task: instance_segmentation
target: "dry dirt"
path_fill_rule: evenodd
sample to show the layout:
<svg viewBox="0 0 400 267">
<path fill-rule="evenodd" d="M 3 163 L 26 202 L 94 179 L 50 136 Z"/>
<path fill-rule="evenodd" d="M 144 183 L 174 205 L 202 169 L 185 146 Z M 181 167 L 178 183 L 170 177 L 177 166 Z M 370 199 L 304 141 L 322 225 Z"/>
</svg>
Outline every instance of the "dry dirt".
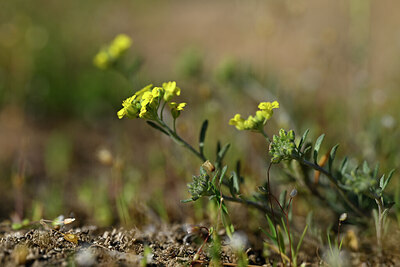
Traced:
<svg viewBox="0 0 400 267">
<path fill-rule="evenodd" d="M 29 266 L 141 266 L 146 245 L 151 248 L 151 253 L 147 257 L 148 261 L 146 266 L 208 266 L 209 259 L 207 255 L 208 244 L 204 246 L 204 252 L 200 253 L 199 263 L 192 262 L 194 256 L 201 245 L 205 236 L 188 234 L 188 226 L 180 224 L 170 225 L 151 225 L 142 230 L 136 228 L 128 230 L 123 228 L 105 229 L 99 229 L 94 226 L 75 227 L 65 226 L 58 231 L 40 227 L 14 231 L 8 225 L 3 223 L 0 227 L 0 266 L 16 266 L 20 265 Z M 344 250 L 340 257 L 345 260 L 342 266 L 400 266 L 400 256 L 387 254 L 379 260 L 373 252 L 351 252 Z M 320 258 L 324 258 L 323 249 L 319 249 L 319 254 L 315 255 L 315 247 L 304 244 L 301 250 L 309 253 L 309 255 L 301 252 L 299 256 L 299 262 L 306 262 L 306 266 L 329 266 Z M 266 259 L 261 256 L 261 251 L 247 250 L 251 266 L 270 266 L 274 262 L 281 267 L 279 258 L 275 254 L 270 258 Z M 221 261 L 226 266 L 236 266 L 236 257 L 228 243 L 222 240 L 222 250 Z M 65 234 L 73 234 L 68 237 L 77 238 L 77 243 L 67 239 Z M 223 233 L 220 238 L 225 241 Z"/>
</svg>

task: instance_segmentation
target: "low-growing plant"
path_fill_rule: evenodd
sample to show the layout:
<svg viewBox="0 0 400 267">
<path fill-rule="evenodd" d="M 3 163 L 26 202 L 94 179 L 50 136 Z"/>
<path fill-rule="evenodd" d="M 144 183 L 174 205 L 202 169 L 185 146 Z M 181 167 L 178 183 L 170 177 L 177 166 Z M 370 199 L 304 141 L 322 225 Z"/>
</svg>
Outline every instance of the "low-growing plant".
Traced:
<svg viewBox="0 0 400 267">
<path fill-rule="evenodd" d="M 329 250 L 327 254 L 326 260 L 329 265 L 332 266 L 338 267 L 343 266 L 344 262 L 340 254 L 343 242 L 343 239 L 340 239 L 340 227 L 343 222 L 347 219 L 347 213 L 344 213 L 339 217 L 338 224 L 337 240 L 332 243 L 330 235 L 330 228 L 328 228 L 327 233 L 327 241 L 329 246 Z"/>
<path fill-rule="evenodd" d="M 355 218 L 354 222 L 365 222 L 371 210 L 371 203 L 375 202 L 377 206 L 376 221 L 377 248 L 382 249 L 383 228 L 389 209 L 393 205 L 388 195 L 384 193 L 387 186 L 393 175 L 393 170 L 387 175 L 378 176 L 379 164 L 372 171 L 367 162 L 363 163 L 362 167 L 356 166 L 349 170 L 350 160 L 346 156 L 339 168 L 335 167 L 334 162 L 339 145 L 334 145 L 326 156 L 320 158 L 319 153 L 325 134 L 320 135 L 313 145 L 307 142 L 308 129 L 298 141 L 294 131 L 281 129 L 278 134 L 271 138 L 265 131 L 265 126 L 273 115 L 275 109 L 279 108 L 279 102 L 261 102 L 255 115 L 245 119 L 238 113 L 228 122 L 239 130 L 246 130 L 261 134 L 266 142 L 270 157 L 270 162 L 267 173 L 267 179 L 261 193 L 255 192 L 250 198 L 243 195 L 240 187 L 244 180 L 241 174 L 241 163 L 237 162 L 235 171 L 228 172 L 228 167 L 223 161 L 229 149 L 230 144 L 221 145 L 218 141 L 216 154 L 213 164 L 209 156 L 205 155 L 204 150 L 205 139 L 209 121 L 204 121 L 200 130 L 198 148 L 191 145 L 180 136 L 176 127 L 176 121 L 187 104 L 172 101 L 174 97 L 179 96 L 182 90 L 173 82 L 167 82 L 159 86 L 149 85 L 138 91 L 132 96 L 123 101 L 123 107 L 118 113 L 119 118 L 127 117 L 133 119 L 138 118 L 146 120 L 150 126 L 160 131 L 188 150 L 203 162 L 199 174 L 193 176 L 193 181 L 187 185 L 191 197 L 183 202 L 195 201 L 202 197 L 206 197 L 215 202 L 220 208 L 221 220 L 231 238 L 234 229 L 229 217 L 229 213 L 225 202 L 237 202 L 250 207 L 254 207 L 268 215 L 274 226 L 273 237 L 279 242 L 279 232 L 276 227 L 275 216 L 279 217 L 289 241 L 290 263 L 296 265 L 295 258 L 298 252 L 298 248 L 294 249 L 292 244 L 286 207 L 274 208 L 273 202 L 279 203 L 271 191 L 270 172 L 272 166 L 284 162 L 288 175 L 295 175 L 289 165 L 292 161 L 300 165 L 304 183 L 309 191 L 316 197 L 321 200 L 337 214 L 347 211 Z M 328 180 L 324 182 L 312 183 L 310 177 L 310 169 L 317 176 L 323 174 Z M 165 119 L 165 110 L 168 106 L 173 123 L 168 124 Z M 282 243 L 278 245 L 281 255 L 284 254 Z M 331 194 L 322 194 L 328 190 Z"/>
</svg>

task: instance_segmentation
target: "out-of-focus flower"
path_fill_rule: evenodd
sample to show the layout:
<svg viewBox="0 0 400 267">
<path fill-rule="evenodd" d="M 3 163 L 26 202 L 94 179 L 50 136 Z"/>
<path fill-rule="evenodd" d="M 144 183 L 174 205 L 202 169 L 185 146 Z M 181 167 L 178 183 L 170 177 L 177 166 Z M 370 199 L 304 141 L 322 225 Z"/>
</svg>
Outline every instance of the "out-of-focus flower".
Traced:
<svg viewBox="0 0 400 267">
<path fill-rule="evenodd" d="M 131 46 L 132 42 L 131 38 L 128 36 L 124 34 L 118 34 L 114 39 L 109 46 L 103 47 L 95 56 L 93 60 L 94 65 L 100 69 L 104 70 L 111 66 L 112 64 L 118 60 L 127 49 Z"/>
<path fill-rule="evenodd" d="M 347 218 L 347 213 L 342 213 L 340 216 L 339 221 L 342 222 L 346 220 Z"/>
<path fill-rule="evenodd" d="M 96 67 L 103 70 L 107 68 L 109 64 L 109 57 L 106 51 L 106 50 L 103 49 L 95 55 L 93 62 Z"/>
<path fill-rule="evenodd" d="M 255 116 L 250 116 L 245 120 L 242 118 L 240 114 L 235 114 L 234 118 L 230 119 L 229 124 L 234 126 L 239 130 L 246 130 L 259 131 L 264 127 L 268 120 L 272 117 L 273 113 L 273 109 L 279 108 L 279 103 L 276 101 L 272 102 L 261 102 L 258 107 L 260 109 L 257 111 Z"/>
<path fill-rule="evenodd" d="M 114 160 L 112 153 L 108 149 L 104 148 L 101 148 L 97 153 L 97 158 L 100 162 L 102 164 L 106 166 L 111 166 L 113 164 Z"/>
<path fill-rule="evenodd" d="M 297 194 L 297 189 L 295 188 L 291 191 L 290 196 L 292 198 L 294 198 Z"/>
<path fill-rule="evenodd" d="M 132 43 L 132 41 L 130 37 L 125 34 L 120 34 L 118 35 L 117 35 L 110 45 L 108 50 L 111 57 L 115 59 L 119 58 L 127 49 L 129 49 Z"/>
</svg>

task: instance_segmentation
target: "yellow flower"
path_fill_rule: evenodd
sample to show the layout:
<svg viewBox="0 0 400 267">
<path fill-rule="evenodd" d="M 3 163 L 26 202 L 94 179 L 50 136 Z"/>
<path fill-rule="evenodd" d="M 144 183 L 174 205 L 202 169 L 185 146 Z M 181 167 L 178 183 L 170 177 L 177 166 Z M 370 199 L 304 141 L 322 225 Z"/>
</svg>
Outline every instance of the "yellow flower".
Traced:
<svg viewBox="0 0 400 267">
<path fill-rule="evenodd" d="M 268 120 L 272 117 L 273 113 L 273 109 L 279 108 L 279 103 L 276 101 L 272 102 L 261 102 L 258 106 L 259 110 L 257 111 L 255 116 L 249 116 L 246 120 L 242 119 L 240 114 L 236 114 L 229 122 L 230 125 L 234 125 L 238 130 L 257 130 L 255 131 L 262 129 L 265 125 Z"/>
<path fill-rule="evenodd" d="M 103 70 L 107 68 L 109 64 L 109 57 L 106 51 L 105 50 L 101 50 L 101 51 L 97 53 L 93 60 L 93 64 L 98 68 Z"/>
<path fill-rule="evenodd" d="M 131 46 L 132 42 L 131 38 L 125 34 L 120 34 L 118 35 L 117 35 L 109 47 L 108 51 L 112 58 L 116 59 L 120 57 L 123 52 L 124 52 Z"/>
<path fill-rule="evenodd" d="M 112 42 L 109 46 L 102 48 L 96 55 L 93 60 L 94 65 L 98 68 L 103 70 L 106 69 L 121 57 L 122 54 L 131 46 L 132 42 L 131 38 L 128 36 L 124 34 L 119 34 Z"/>
<path fill-rule="evenodd" d="M 123 101 L 122 106 L 124 107 L 120 110 L 119 110 L 117 114 L 119 119 L 121 119 L 125 116 L 129 117 L 130 118 L 136 118 L 138 113 L 139 109 L 135 103 L 135 97 L 137 96 L 133 95 L 135 96 L 130 97 Z"/>
<path fill-rule="evenodd" d="M 139 115 L 139 111 L 141 111 L 141 105 L 140 101 L 142 100 L 144 94 L 152 89 L 153 84 L 151 84 L 138 91 L 132 96 L 123 101 L 122 105 L 123 107 L 122 109 L 118 111 L 117 116 L 118 114 L 119 119 L 121 119 L 126 116 L 129 118 L 137 118 Z"/>
<path fill-rule="evenodd" d="M 273 103 L 269 102 L 261 102 L 258 107 L 261 110 L 271 110 L 277 108 L 279 108 L 279 103 L 276 101 L 272 102 Z"/>
<path fill-rule="evenodd" d="M 235 118 L 230 119 L 229 124 L 229 125 L 233 125 L 234 126 L 239 130 L 243 130 L 245 129 L 244 122 L 245 120 L 243 118 L 242 119 L 240 114 L 237 114 L 233 117 Z"/>
<path fill-rule="evenodd" d="M 162 87 L 163 87 L 165 91 L 164 98 L 165 101 L 168 102 L 172 99 L 173 96 L 179 96 L 180 94 L 180 88 L 176 86 L 176 82 L 175 81 L 171 81 L 167 83 L 163 83 Z"/>
<path fill-rule="evenodd" d="M 183 111 L 185 106 L 188 104 L 184 103 L 179 103 L 179 104 L 175 102 L 171 102 L 170 104 L 169 102 L 169 105 L 171 109 L 171 113 L 174 119 L 177 119 L 175 118 L 179 117 L 181 111 Z"/>
<path fill-rule="evenodd" d="M 140 118 L 144 118 L 153 119 L 156 114 L 159 104 L 164 92 L 164 89 L 160 87 L 154 87 L 151 91 L 147 91 L 143 93 L 140 104 L 141 104 L 141 109 L 139 115 Z"/>
</svg>

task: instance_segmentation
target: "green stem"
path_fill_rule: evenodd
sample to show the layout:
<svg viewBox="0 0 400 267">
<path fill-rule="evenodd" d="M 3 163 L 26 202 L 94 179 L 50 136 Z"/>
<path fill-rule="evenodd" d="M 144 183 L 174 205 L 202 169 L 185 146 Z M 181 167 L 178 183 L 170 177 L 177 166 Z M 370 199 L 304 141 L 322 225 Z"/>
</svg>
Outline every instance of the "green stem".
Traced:
<svg viewBox="0 0 400 267">
<path fill-rule="evenodd" d="M 203 155 L 199 152 L 196 150 L 189 144 L 184 140 L 173 130 L 163 121 L 159 118 L 156 119 L 158 120 L 156 120 L 162 128 L 164 128 L 173 139 L 180 144 L 185 147 L 194 154 L 201 160 L 203 161 L 203 162 L 207 160 L 204 155 Z"/>
<path fill-rule="evenodd" d="M 308 161 L 296 155 L 292 155 L 295 160 L 302 164 L 310 167 L 317 171 L 318 171 L 322 173 L 327 176 L 328 179 L 333 183 L 341 197 L 342 197 L 348 206 L 358 215 L 362 217 L 366 217 L 366 215 L 357 208 L 348 198 L 341 187 L 338 185 L 337 180 L 332 174 L 320 166 L 314 163 Z"/>
<path fill-rule="evenodd" d="M 222 195 L 222 198 L 226 201 L 234 202 L 244 204 L 255 208 L 265 213 L 270 214 L 270 210 L 266 206 L 254 201 L 249 200 L 241 198 L 236 198 L 224 195 Z"/>
<path fill-rule="evenodd" d="M 378 206 L 378 221 L 376 227 L 377 242 L 378 248 L 378 252 L 380 256 L 382 253 L 382 239 L 383 233 L 382 235 L 383 225 L 383 217 L 384 205 L 382 199 L 378 197 L 379 198 L 375 198 L 375 200 Z"/>
<path fill-rule="evenodd" d="M 271 139 L 269 137 L 265 132 L 263 128 L 262 129 L 261 127 L 260 132 L 265 138 L 268 143 L 271 143 Z"/>
<path fill-rule="evenodd" d="M 164 102 L 161 109 L 160 114 L 160 120 L 163 121 L 163 112 L 165 107 L 167 103 L 168 102 Z"/>
<path fill-rule="evenodd" d="M 173 130 L 176 134 L 176 118 L 174 118 L 173 121 Z"/>
</svg>

